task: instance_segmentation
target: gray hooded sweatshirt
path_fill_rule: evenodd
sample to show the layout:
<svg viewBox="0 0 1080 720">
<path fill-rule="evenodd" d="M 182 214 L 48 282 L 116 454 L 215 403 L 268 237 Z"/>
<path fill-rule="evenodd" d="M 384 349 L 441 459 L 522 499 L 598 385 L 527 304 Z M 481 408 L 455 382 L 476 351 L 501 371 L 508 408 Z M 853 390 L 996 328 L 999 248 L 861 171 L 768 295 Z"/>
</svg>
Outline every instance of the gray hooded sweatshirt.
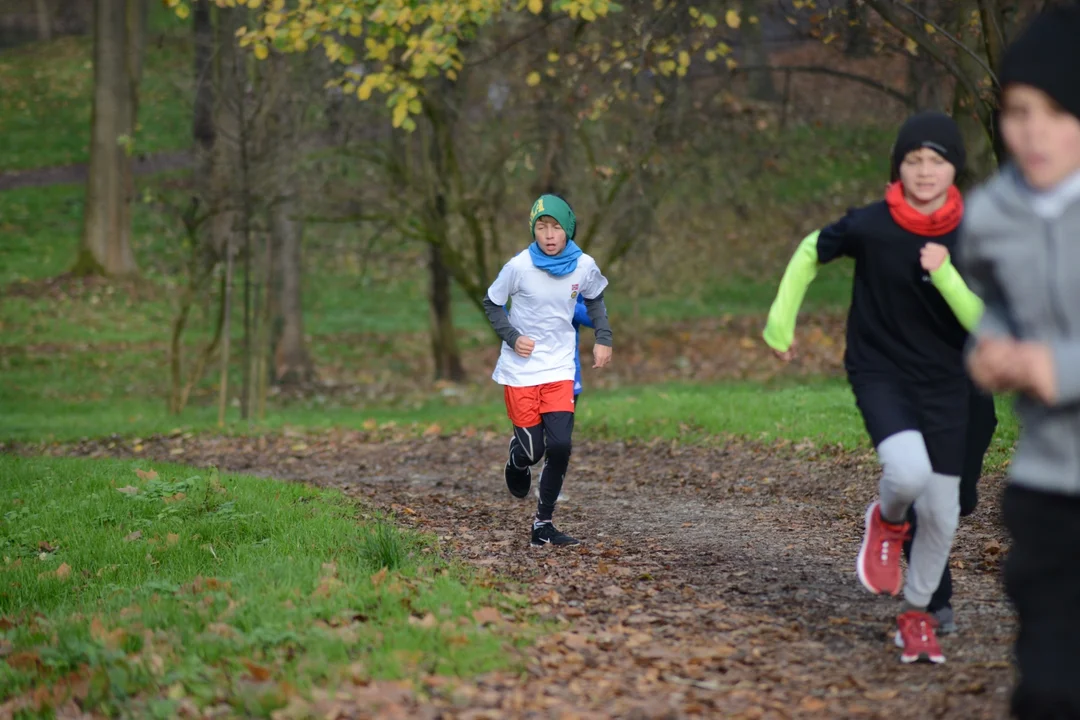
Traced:
<svg viewBox="0 0 1080 720">
<path fill-rule="evenodd" d="M 1007 166 L 968 198 L 956 259 L 972 290 L 982 298 L 986 307 L 974 337 L 1004 336 L 1047 343 L 1052 350 L 1059 395 L 1052 406 L 1026 395 L 1018 395 L 1015 407 L 1021 426 L 1020 440 L 1010 468 L 1010 482 L 1035 490 L 1080 496 L 1080 175 L 1071 178 L 1049 193 L 1036 193 L 1030 190 L 1015 167 Z"/>
</svg>

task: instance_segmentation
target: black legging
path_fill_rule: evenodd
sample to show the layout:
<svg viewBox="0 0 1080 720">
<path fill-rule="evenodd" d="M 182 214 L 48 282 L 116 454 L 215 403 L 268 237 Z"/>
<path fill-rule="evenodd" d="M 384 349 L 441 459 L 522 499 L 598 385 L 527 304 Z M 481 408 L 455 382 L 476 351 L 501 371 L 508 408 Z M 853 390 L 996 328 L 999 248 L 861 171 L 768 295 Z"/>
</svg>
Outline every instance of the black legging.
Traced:
<svg viewBox="0 0 1080 720">
<path fill-rule="evenodd" d="M 964 464 L 960 482 L 960 516 L 970 515 L 977 507 L 977 485 L 982 473 L 984 457 L 988 449 L 997 426 L 996 412 L 992 395 L 973 389 L 969 401 L 969 416 L 967 430 Z M 932 613 L 951 605 L 952 589 L 952 577 L 947 563 L 940 582 L 929 603 L 928 611 Z M 907 520 L 911 525 L 911 534 L 913 537 L 917 522 L 914 504 L 908 510 Z M 903 546 L 905 557 L 910 560 L 912 540 L 907 540 Z"/>
<path fill-rule="evenodd" d="M 540 495 L 537 512 L 537 520 L 550 522 L 567 471 L 572 449 L 571 439 L 574 422 L 574 412 L 553 412 L 541 414 L 541 423 L 529 428 L 515 427 L 510 449 L 510 461 L 519 468 L 535 465 L 546 457 L 539 485 Z"/>
</svg>

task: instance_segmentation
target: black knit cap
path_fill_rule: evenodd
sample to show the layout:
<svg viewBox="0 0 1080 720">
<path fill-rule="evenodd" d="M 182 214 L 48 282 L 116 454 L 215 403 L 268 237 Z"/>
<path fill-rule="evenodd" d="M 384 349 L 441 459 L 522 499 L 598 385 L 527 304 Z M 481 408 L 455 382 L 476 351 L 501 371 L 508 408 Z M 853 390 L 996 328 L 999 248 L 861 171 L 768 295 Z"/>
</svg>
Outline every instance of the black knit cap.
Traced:
<svg viewBox="0 0 1080 720">
<path fill-rule="evenodd" d="M 1012 83 L 1029 85 L 1043 91 L 1067 112 L 1080 118 L 1080 29 L 1080 3 L 1068 2 L 1053 6 L 1036 16 L 1004 52 L 998 81 L 1003 89 Z"/>
<path fill-rule="evenodd" d="M 966 160 L 964 142 L 959 128 L 953 119 L 945 113 L 934 111 L 923 111 L 908 118 L 901 127 L 893 147 L 891 172 L 893 180 L 899 179 L 899 168 L 908 153 L 923 148 L 930 148 L 939 154 L 955 168 L 957 177 L 963 173 Z"/>
</svg>

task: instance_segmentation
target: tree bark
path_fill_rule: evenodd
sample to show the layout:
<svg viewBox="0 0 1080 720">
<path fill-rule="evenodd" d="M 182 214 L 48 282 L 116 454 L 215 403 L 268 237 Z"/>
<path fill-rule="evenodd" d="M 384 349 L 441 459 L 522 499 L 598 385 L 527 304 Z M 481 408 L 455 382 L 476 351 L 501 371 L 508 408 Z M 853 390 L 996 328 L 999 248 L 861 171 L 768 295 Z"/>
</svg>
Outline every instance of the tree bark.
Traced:
<svg viewBox="0 0 1080 720">
<path fill-rule="evenodd" d="M 744 20 L 745 56 L 746 63 L 752 66 L 767 66 L 769 58 L 764 45 L 764 39 L 758 0 L 742 0 L 742 16 Z M 750 95 L 755 99 L 763 101 L 774 101 L 779 98 L 773 80 L 771 71 L 763 70 L 750 73 Z M 750 22 L 751 17 L 757 18 L 758 22 Z"/>
<path fill-rule="evenodd" d="M 866 6 L 858 0 L 847 0 L 847 13 L 848 25 L 845 44 L 845 53 L 850 57 L 858 58 L 867 57 L 873 53 L 873 43 L 867 25 L 868 14 Z"/>
<path fill-rule="evenodd" d="M 83 231 L 78 256 L 73 270 L 74 274 L 103 274 L 109 276 L 130 276 L 138 272 L 131 244 L 131 202 L 134 192 L 130 153 L 138 108 L 137 97 L 145 38 L 146 9 L 145 0 L 99 0 L 94 11 L 94 89 L 90 153 Z"/>
<path fill-rule="evenodd" d="M 193 0 L 193 31 L 195 94 L 193 120 L 193 136 L 197 152 L 208 152 L 213 145 L 215 135 L 213 117 L 214 95 L 214 81 L 212 60 L 214 52 L 214 42 L 213 25 L 209 0 Z"/>
<path fill-rule="evenodd" d="M 52 38 L 52 26 L 51 13 L 48 4 L 48 0 L 35 0 L 35 6 L 38 29 L 38 40 L 42 42 L 49 42 Z"/>
<path fill-rule="evenodd" d="M 273 110 L 268 116 L 270 143 L 273 148 L 274 199 L 269 210 L 269 221 L 273 255 L 274 279 L 271 294 L 271 318 L 276 331 L 272 334 L 275 383 L 286 385 L 301 385 L 311 381 L 315 375 L 313 363 L 307 348 L 304 327 L 302 292 L 303 267 L 302 256 L 304 225 L 300 215 L 300 189 L 297 169 L 298 155 L 296 151 L 300 122 L 300 110 L 292 92 L 292 81 L 288 59 L 282 55 L 275 55 L 269 62 L 269 71 L 273 73 L 274 93 Z"/>
<path fill-rule="evenodd" d="M 302 251 L 303 223 L 298 218 L 296 178 L 294 172 L 282 172 L 281 195 L 271 210 L 271 230 L 275 253 L 275 268 L 280 282 L 276 289 L 279 330 L 274 349 L 275 380 L 281 384 L 302 384 L 310 381 L 314 374 L 313 364 L 306 346 L 303 317 L 302 294 Z"/>
<path fill-rule="evenodd" d="M 429 245 L 429 302 L 431 321 L 431 334 L 435 379 L 459 382 L 466 380 L 453 321 L 450 287 L 451 277 L 446 261 L 444 248 L 448 247 L 449 239 L 448 197 L 451 190 L 449 174 L 454 148 L 454 126 L 456 118 L 455 97 L 458 87 L 448 79 L 440 79 L 427 103 L 427 115 L 430 122 L 430 170 L 428 174 L 429 188 L 425 211 L 426 234 Z"/>
<path fill-rule="evenodd" d="M 235 33 L 239 25 L 239 11 L 235 8 L 218 8 L 217 16 L 213 74 L 214 79 L 213 118 L 213 142 L 211 156 L 203 159 L 204 169 L 210 174 L 203 198 L 212 209 L 213 215 L 209 223 L 211 251 L 221 257 L 236 230 L 236 189 L 239 184 L 237 169 L 240 161 L 237 145 L 242 130 L 238 118 L 239 103 L 243 102 L 244 85 L 237 72 Z"/>
<path fill-rule="evenodd" d="M 451 288 L 451 279 L 443 258 L 442 248 L 432 242 L 429 246 L 429 270 L 430 280 L 429 303 L 431 313 L 432 347 L 435 364 L 435 379 L 461 383 L 466 378 L 456 338 L 452 315 Z"/>
<path fill-rule="evenodd" d="M 952 100 L 952 112 L 964 139 L 967 159 L 965 172 L 958 180 L 958 185 L 963 189 L 975 185 L 991 175 L 998 166 L 998 158 L 985 119 L 978 114 L 977 108 L 983 104 L 982 100 L 973 96 L 964 84 L 957 82 Z M 986 61 L 987 57 L 983 44 L 973 34 L 966 20 L 978 7 L 976 0 L 966 0 L 955 4 L 952 25 L 953 34 Z M 958 53 L 957 60 L 959 67 L 971 77 L 979 77 L 985 73 L 976 60 L 966 53 Z"/>
</svg>

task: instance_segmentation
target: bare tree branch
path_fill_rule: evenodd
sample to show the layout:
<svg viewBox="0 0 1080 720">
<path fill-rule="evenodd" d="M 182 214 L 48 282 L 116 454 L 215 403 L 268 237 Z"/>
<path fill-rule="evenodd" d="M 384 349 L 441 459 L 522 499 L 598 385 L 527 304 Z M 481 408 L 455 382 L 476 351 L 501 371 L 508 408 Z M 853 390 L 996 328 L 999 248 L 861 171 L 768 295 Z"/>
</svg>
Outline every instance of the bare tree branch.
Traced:
<svg viewBox="0 0 1080 720">
<path fill-rule="evenodd" d="M 564 15 L 561 15 L 553 18 L 549 18 L 544 22 L 536 26 L 527 32 L 512 40 L 498 47 L 491 53 L 482 57 L 463 63 L 463 67 L 474 67 L 482 65 L 492 60 L 497 58 L 517 45 L 544 31 L 548 27 L 568 17 Z"/>
<path fill-rule="evenodd" d="M 926 25 L 934 29 L 936 33 L 940 34 L 976 61 L 988 75 L 996 81 L 996 76 L 990 66 L 973 50 L 953 35 L 915 8 L 900 0 L 888 0 L 893 4 L 910 13 Z M 880 0 L 867 0 L 867 4 L 884 16 L 879 9 Z M 897 29 L 901 31 L 901 26 L 891 22 Z M 909 35 L 918 42 L 918 38 Z"/>
<path fill-rule="evenodd" d="M 823 66 L 812 65 L 802 66 L 773 66 L 769 65 L 749 66 L 739 65 L 731 71 L 737 73 L 746 73 L 765 70 L 826 75 L 836 77 L 858 83 L 879 91 L 901 102 L 910 107 L 913 103 L 913 97 L 874 79 L 861 75 Z"/>
<path fill-rule="evenodd" d="M 876 12 L 889 24 L 913 40 L 967 89 L 972 98 L 978 101 L 980 94 L 976 81 L 965 73 L 942 49 L 937 46 L 926 32 L 921 28 L 905 24 L 892 9 L 891 4 L 898 4 L 909 10 L 912 8 L 897 0 L 865 0 L 866 4 Z M 979 109 L 979 115 L 985 124 L 989 124 L 989 109 L 982 105 Z M 986 66 L 979 57 L 980 65 Z M 970 53 L 970 49 L 960 45 Z"/>
</svg>

